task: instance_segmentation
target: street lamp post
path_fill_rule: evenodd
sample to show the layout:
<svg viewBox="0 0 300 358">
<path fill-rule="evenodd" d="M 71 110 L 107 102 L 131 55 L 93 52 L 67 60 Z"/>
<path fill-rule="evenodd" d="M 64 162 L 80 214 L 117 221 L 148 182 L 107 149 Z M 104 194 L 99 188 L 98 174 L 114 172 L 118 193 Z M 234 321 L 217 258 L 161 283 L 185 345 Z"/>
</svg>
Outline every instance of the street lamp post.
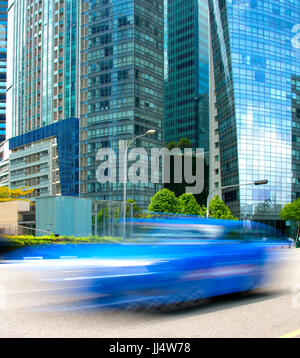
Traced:
<svg viewBox="0 0 300 358">
<path fill-rule="evenodd" d="M 268 184 L 268 180 L 259 180 L 261 181 L 256 181 L 249 183 L 242 184 L 238 184 L 227 186 L 222 187 L 218 188 L 215 189 L 210 192 L 207 198 L 207 207 L 206 218 L 210 217 L 209 216 L 209 203 L 213 194 L 218 191 L 221 190 L 237 187 L 251 185 L 264 185 Z"/>
<path fill-rule="evenodd" d="M 126 145 L 124 155 L 124 168 L 123 177 L 124 181 L 123 188 L 123 232 L 125 238 L 126 229 L 126 225 L 125 223 L 126 217 L 126 206 L 127 186 L 127 159 L 128 149 L 133 142 L 137 139 L 143 137 L 143 136 L 152 135 L 156 133 L 156 130 L 152 129 L 150 130 L 149 130 L 145 133 L 141 135 L 135 137 L 127 144 L 126 142 Z"/>
</svg>

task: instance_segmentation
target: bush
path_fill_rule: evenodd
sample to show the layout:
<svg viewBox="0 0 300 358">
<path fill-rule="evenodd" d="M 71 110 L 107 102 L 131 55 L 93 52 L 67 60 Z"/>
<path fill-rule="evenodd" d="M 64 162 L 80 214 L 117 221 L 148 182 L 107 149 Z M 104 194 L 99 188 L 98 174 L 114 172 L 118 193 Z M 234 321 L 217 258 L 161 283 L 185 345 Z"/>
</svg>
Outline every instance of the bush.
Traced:
<svg viewBox="0 0 300 358">
<path fill-rule="evenodd" d="M 225 203 L 219 196 L 215 196 L 210 202 L 209 207 L 209 215 L 211 218 L 227 220 L 238 220 L 238 219 L 234 217 L 231 213 L 230 209 L 227 207 Z"/>
<path fill-rule="evenodd" d="M 38 245 L 53 244 L 80 244 L 103 243 L 115 243 L 119 242 L 123 239 L 119 237 L 100 237 L 91 235 L 87 237 L 67 237 L 61 236 L 57 237 L 53 235 L 38 237 L 28 235 L 12 236 L 6 235 L 1 236 L 6 239 L 15 247 L 21 247 Z"/>
<path fill-rule="evenodd" d="M 174 193 L 167 189 L 163 189 L 159 191 L 152 197 L 151 202 L 148 208 L 149 213 L 150 212 L 165 213 L 179 213 L 180 209 L 179 204 L 179 200 L 175 195 Z"/>
<path fill-rule="evenodd" d="M 197 202 L 193 194 L 189 193 L 184 193 L 186 194 L 182 194 L 179 198 L 180 212 L 181 214 L 190 215 L 200 215 L 200 213 L 201 209 L 199 204 Z"/>
</svg>

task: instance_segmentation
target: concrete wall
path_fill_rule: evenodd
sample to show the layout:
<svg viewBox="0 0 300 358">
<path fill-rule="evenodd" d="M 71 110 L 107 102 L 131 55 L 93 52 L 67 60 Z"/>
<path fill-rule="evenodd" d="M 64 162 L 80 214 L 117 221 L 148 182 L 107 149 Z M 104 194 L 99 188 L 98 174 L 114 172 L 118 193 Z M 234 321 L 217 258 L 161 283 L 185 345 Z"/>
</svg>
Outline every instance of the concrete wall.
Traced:
<svg viewBox="0 0 300 358">
<path fill-rule="evenodd" d="M 59 171 L 55 172 L 52 164 L 53 160 L 54 152 L 53 146 L 56 145 L 56 138 L 47 138 L 36 142 L 32 142 L 30 146 L 22 147 L 23 149 L 18 148 L 17 150 L 13 150 L 10 156 L 10 180 L 9 185 L 11 189 L 27 186 L 36 190 L 31 194 L 32 199 L 36 196 L 43 196 L 47 197 L 56 193 L 56 191 L 53 192 L 53 186 L 59 177 Z M 33 159 L 34 156 L 38 156 L 37 158 Z"/>
<path fill-rule="evenodd" d="M 5 142 L 0 143 L 0 186 L 9 186 L 9 157 L 10 153 L 9 146 L 9 141 L 7 140 L 3 141 Z"/>
<path fill-rule="evenodd" d="M 68 197 L 56 196 L 57 197 L 36 198 L 36 229 L 49 231 L 57 234 L 69 236 L 87 236 L 91 234 L 92 212 L 92 201 L 88 199 L 72 197 Z"/>
<path fill-rule="evenodd" d="M 219 143 L 218 125 L 217 116 L 216 102 L 215 85 L 214 73 L 213 58 L 211 42 L 211 36 L 209 36 L 209 53 L 210 75 L 209 79 L 210 81 L 210 85 L 209 108 L 210 108 L 209 119 L 209 191 L 216 189 L 221 186 L 221 178 L 220 155 L 220 151 L 219 147 L 216 147 L 216 143 Z M 215 195 L 222 195 L 221 191 L 217 191 Z M 216 159 L 217 155 L 219 158 L 218 162 Z"/>
<path fill-rule="evenodd" d="M 18 225 L 18 222 L 23 219 L 22 218 L 22 212 L 30 211 L 30 203 L 29 201 L 15 200 L 17 201 L 1 202 L 0 203 L 0 225 Z"/>
</svg>

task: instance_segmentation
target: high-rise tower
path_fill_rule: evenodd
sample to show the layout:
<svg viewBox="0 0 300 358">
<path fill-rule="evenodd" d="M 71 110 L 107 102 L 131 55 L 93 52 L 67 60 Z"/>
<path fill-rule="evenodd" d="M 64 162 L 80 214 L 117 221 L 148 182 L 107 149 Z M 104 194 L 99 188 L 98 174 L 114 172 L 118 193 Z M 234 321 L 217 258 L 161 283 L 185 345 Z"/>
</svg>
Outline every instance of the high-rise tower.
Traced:
<svg viewBox="0 0 300 358">
<path fill-rule="evenodd" d="M 142 137 L 131 145 L 148 149 L 152 147 L 161 147 L 163 140 L 163 103 L 164 39 L 164 4 L 163 0 L 148 1 L 144 0 L 102 0 L 93 2 L 83 0 L 81 9 L 82 27 L 81 54 L 81 134 L 80 138 L 81 196 L 104 200 L 123 201 L 123 182 L 100 184 L 96 178 L 96 171 L 99 164 L 96 159 L 96 155 L 99 149 L 107 147 L 114 149 L 117 154 L 120 141 L 130 140 L 152 129 L 156 130 L 156 135 L 149 137 Z M 127 183 L 127 198 L 136 200 L 139 206 L 147 207 L 151 198 L 158 189 L 160 185 L 151 183 Z M 118 174 L 120 168 L 116 165 Z"/>
<path fill-rule="evenodd" d="M 79 195 L 79 185 L 78 181 L 79 127 L 78 113 L 79 101 L 79 11 L 80 0 L 10 0 L 8 10 L 8 51 L 7 84 L 7 136 L 9 140 L 9 148 L 12 152 L 10 156 L 10 186 L 14 188 L 29 186 L 35 189 L 33 196 L 54 195 Z"/>
<path fill-rule="evenodd" d="M 66 118 L 78 116 L 77 106 L 79 102 L 78 61 L 79 18 L 78 12 L 79 0 L 63 0 L 59 1 L 51 0 L 34 1 L 30 0 L 11 0 L 9 8 L 9 31 L 10 43 L 8 69 L 10 76 L 7 91 L 11 129 L 10 137 L 16 136 Z"/>
<path fill-rule="evenodd" d="M 243 218 L 248 217 L 266 221 L 279 225 L 279 211 L 281 206 L 300 196 L 298 156 L 300 159 L 300 153 L 296 144 L 300 141 L 295 129 L 299 126 L 299 91 L 300 57 L 299 30 L 300 16 L 300 4 L 298 0 L 287 0 L 283 1 L 271 0 L 209 0 L 211 39 L 215 85 L 216 119 L 218 123 L 218 131 L 220 156 L 211 160 L 220 160 L 221 186 L 250 183 L 256 180 L 267 179 L 270 184 L 263 186 L 241 186 L 223 191 L 223 197 L 235 215 Z"/>
<path fill-rule="evenodd" d="M 168 1 L 167 22 L 167 37 L 168 71 L 165 89 L 165 145 L 172 141 L 176 142 L 183 137 L 188 138 L 194 147 L 203 148 L 208 151 L 209 121 L 209 57 L 208 34 L 209 27 L 208 20 L 208 7 L 207 0 L 174 0 Z"/>
<path fill-rule="evenodd" d="M 7 15 L 8 1 L 1 1 L 0 4 L 0 142 L 4 141 L 6 136 L 6 76 L 7 70 L 6 72 L 7 60 Z"/>
</svg>

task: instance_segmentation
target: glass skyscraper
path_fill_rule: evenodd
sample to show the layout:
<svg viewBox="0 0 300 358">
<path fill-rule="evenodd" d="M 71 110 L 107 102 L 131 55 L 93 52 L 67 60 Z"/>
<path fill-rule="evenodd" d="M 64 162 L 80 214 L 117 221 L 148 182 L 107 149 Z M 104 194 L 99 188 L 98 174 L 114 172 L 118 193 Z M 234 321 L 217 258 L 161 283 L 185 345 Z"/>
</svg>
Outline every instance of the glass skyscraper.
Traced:
<svg viewBox="0 0 300 358">
<path fill-rule="evenodd" d="M 294 200 L 300 198 L 300 76 L 293 76 L 292 79 L 292 169 L 293 173 L 292 180 L 292 199 Z"/>
<path fill-rule="evenodd" d="M 278 214 L 281 206 L 299 196 L 300 188 L 298 181 L 300 177 L 299 164 L 300 155 L 299 138 L 299 96 L 300 50 L 299 40 L 300 6 L 299 0 L 209 0 L 210 21 L 216 101 L 220 156 L 214 160 L 220 160 L 221 186 L 250 183 L 256 180 L 267 179 L 270 184 L 263 186 L 243 186 L 223 191 L 223 197 L 235 215 L 240 217 L 275 222 L 279 219 Z"/>
<path fill-rule="evenodd" d="M 0 1 L 0 142 L 5 141 L 6 131 L 6 81 L 7 49 L 7 13 L 8 1 Z"/>
<path fill-rule="evenodd" d="M 162 146 L 163 106 L 164 34 L 164 0 L 99 0 L 95 1 L 83 1 L 81 17 L 82 21 L 81 56 L 81 131 L 80 138 L 81 196 L 101 200 L 123 201 L 123 182 L 100 184 L 96 178 L 96 170 L 100 163 L 96 159 L 96 155 L 99 149 L 108 147 L 114 149 L 117 154 L 120 141 L 130 140 L 152 129 L 156 130 L 156 135 L 149 137 L 143 137 L 135 142 L 132 147 L 142 147 L 148 149 Z M 147 183 L 127 183 L 127 198 L 136 200 L 139 206 L 144 208 L 148 206 L 151 198 L 159 188 L 159 184 Z"/>
<path fill-rule="evenodd" d="M 79 16 L 80 0 L 9 0 L 8 7 L 7 96 L 7 135 L 10 150 L 9 181 L 10 188 L 18 188 L 26 185 L 34 188 L 33 197 L 53 195 L 79 195 L 79 118 L 79 50 L 80 20 Z"/>
<path fill-rule="evenodd" d="M 8 9 L 9 23 L 8 35 L 10 44 L 9 51 L 8 71 L 9 75 L 7 86 L 7 101 L 9 109 L 9 137 L 14 137 L 67 118 L 78 116 L 79 91 L 78 73 L 79 53 L 79 10 L 80 1 L 76 0 L 43 0 L 39 1 L 29 0 L 10 0 Z"/>
<path fill-rule="evenodd" d="M 155 135 L 137 140 L 133 146 L 142 147 L 149 151 L 153 147 L 161 147 L 163 140 L 163 124 L 164 18 L 164 5 L 163 0 L 148 1 L 144 0 L 40 0 L 10 0 L 8 6 L 9 42 L 8 59 L 7 100 L 9 119 L 8 138 L 16 138 L 35 131 L 48 127 L 51 133 L 52 124 L 72 118 L 80 118 L 80 195 L 87 198 L 119 201 L 123 200 L 123 183 L 105 184 L 98 183 L 95 173 L 100 163 L 95 159 L 99 149 L 110 147 L 117 151 L 121 141 L 129 140 L 152 129 L 156 130 Z M 127 184 L 128 199 L 135 199 L 141 207 L 147 207 L 151 198 L 160 187 L 160 184 L 147 183 Z M 26 165 L 20 170 L 13 168 L 14 184 L 19 186 L 27 170 Z M 30 151 L 30 144 L 26 143 L 25 148 L 11 146 L 14 156 L 20 150 Z M 57 184 L 57 190 L 50 191 L 43 188 L 43 193 L 59 193 L 61 186 Z M 69 139 L 58 135 L 59 146 L 63 140 L 67 144 Z M 44 146 L 49 146 L 49 139 L 43 138 Z M 26 151 L 23 156 L 31 156 Z M 57 172 L 56 178 L 61 177 Z"/>
<path fill-rule="evenodd" d="M 172 0 L 168 2 L 167 17 L 167 31 L 166 42 L 168 59 L 168 63 L 165 90 L 165 133 L 164 137 L 166 146 L 171 140 L 176 142 L 180 139 L 184 137 L 189 139 L 195 147 L 208 149 L 209 113 L 209 57 L 208 34 L 209 27 L 208 20 L 208 7 L 207 0 Z"/>
</svg>

